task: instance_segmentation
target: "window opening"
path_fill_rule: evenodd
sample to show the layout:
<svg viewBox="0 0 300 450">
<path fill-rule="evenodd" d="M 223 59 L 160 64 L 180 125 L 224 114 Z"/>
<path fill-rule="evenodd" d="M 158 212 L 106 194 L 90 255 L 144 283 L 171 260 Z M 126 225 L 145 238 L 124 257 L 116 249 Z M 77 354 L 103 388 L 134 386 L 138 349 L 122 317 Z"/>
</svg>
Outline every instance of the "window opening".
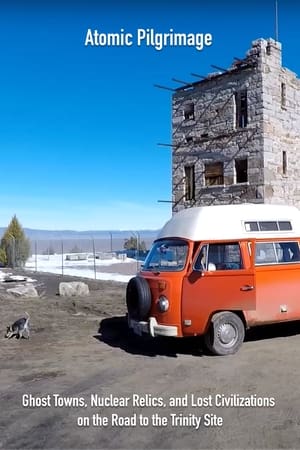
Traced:
<svg viewBox="0 0 300 450">
<path fill-rule="evenodd" d="M 262 231 L 260 232 L 271 231 L 288 231 L 292 230 L 292 226 L 290 221 L 258 221 L 260 222 L 254 221 L 248 221 L 244 223 L 245 229 L 247 232 Z"/>
<path fill-rule="evenodd" d="M 286 107 L 286 85 L 285 83 L 281 83 L 281 107 Z"/>
<path fill-rule="evenodd" d="M 188 103 L 184 108 L 184 119 L 187 120 L 194 120 L 195 118 L 194 103 Z"/>
<path fill-rule="evenodd" d="M 284 175 L 288 174 L 287 173 L 287 153 L 288 152 L 284 151 L 282 153 L 282 170 Z"/>
<path fill-rule="evenodd" d="M 202 247 L 196 260 L 194 267 L 197 270 L 206 270 L 210 271 L 219 270 L 235 270 L 243 268 L 241 256 L 240 247 L 238 243 L 234 242 L 235 243 L 213 244 L 207 244 Z"/>
<path fill-rule="evenodd" d="M 215 163 L 211 163 L 205 164 L 205 184 L 206 186 L 217 185 L 223 185 L 224 183 L 224 166 L 223 162 L 219 162 Z"/>
<path fill-rule="evenodd" d="M 243 128 L 247 127 L 248 121 L 248 113 L 247 96 L 247 92 L 245 89 L 244 91 L 238 92 L 235 94 L 236 114 L 236 127 L 239 128 Z"/>
<path fill-rule="evenodd" d="M 239 159 L 235 160 L 235 175 L 236 183 L 243 183 L 248 182 L 248 160 L 246 159 Z"/>
<path fill-rule="evenodd" d="M 263 243 L 256 243 L 256 265 L 279 264 L 291 263 L 300 262 L 300 255 L 299 246 L 298 242 L 273 242 Z"/>
<path fill-rule="evenodd" d="M 184 168 L 185 174 L 185 200 L 194 200 L 195 198 L 195 168 L 194 164 L 189 166 L 185 166 Z"/>
</svg>

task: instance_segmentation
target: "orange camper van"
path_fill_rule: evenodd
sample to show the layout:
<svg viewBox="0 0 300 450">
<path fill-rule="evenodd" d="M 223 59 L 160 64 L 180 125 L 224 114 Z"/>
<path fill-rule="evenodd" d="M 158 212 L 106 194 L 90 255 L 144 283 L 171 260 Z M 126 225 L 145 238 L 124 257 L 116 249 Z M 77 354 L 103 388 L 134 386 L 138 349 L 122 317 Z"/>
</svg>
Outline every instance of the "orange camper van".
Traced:
<svg viewBox="0 0 300 450">
<path fill-rule="evenodd" d="M 137 334 L 147 333 L 153 336 L 166 336 L 179 337 L 204 335 L 204 341 L 209 350 L 217 355 L 225 355 L 235 353 L 243 342 L 246 329 L 259 325 L 300 319 L 300 212 L 296 207 L 281 205 L 251 204 L 223 205 L 191 208 L 183 210 L 173 216 L 161 230 L 150 251 L 140 272 L 128 282 L 126 293 L 129 327 Z"/>
</svg>

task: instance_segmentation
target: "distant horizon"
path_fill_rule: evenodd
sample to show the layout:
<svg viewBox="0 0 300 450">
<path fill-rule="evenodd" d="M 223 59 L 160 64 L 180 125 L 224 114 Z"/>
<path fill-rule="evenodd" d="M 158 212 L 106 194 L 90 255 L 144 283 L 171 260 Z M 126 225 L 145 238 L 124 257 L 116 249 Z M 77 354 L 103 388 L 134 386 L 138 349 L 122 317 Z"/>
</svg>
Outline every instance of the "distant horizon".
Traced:
<svg viewBox="0 0 300 450">
<path fill-rule="evenodd" d="M 63 229 L 59 230 L 43 229 L 37 229 L 25 227 L 22 227 L 26 235 L 30 238 L 35 235 L 34 239 L 56 239 L 54 238 L 60 239 L 64 236 L 65 239 L 72 239 L 78 237 L 78 239 L 110 239 L 113 237 L 118 238 L 131 237 L 137 237 L 141 238 L 142 236 L 151 238 L 158 233 L 161 229 L 133 229 L 115 230 L 111 229 L 79 230 Z M 7 228 L 8 227 L 0 227 L 0 239 Z M 43 235 L 47 236 L 46 238 L 38 237 Z"/>
<path fill-rule="evenodd" d="M 82 233 L 103 232 L 107 232 L 107 233 L 111 232 L 114 233 L 135 232 L 146 232 L 144 233 L 151 232 L 149 233 L 159 231 L 160 228 L 152 229 L 128 229 L 96 229 L 91 230 L 87 229 L 85 230 L 67 229 L 45 229 L 41 228 L 21 227 L 25 230 L 32 231 L 53 232 L 63 232 Z M 7 227 L 0 226 L 0 230 L 8 228 Z"/>
<path fill-rule="evenodd" d="M 124 248 L 124 241 L 133 237 L 141 242 L 145 243 L 148 250 L 158 234 L 160 230 L 85 230 L 81 231 L 71 230 L 53 230 L 29 229 L 25 227 L 23 229 L 26 236 L 29 240 L 31 244 L 31 252 L 34 253 L 35 251 L 39 254 L 45 254 L 50 247 L 54 249 L 56 253 L 61 253 L 63 246 L 65 254 L 71 252 L 74 247 L 78 247 L 84 252 L 93 252 L 93 249 L 106 252 L 115 251 L 119 251 Z M 6 229 L 0 226 L 0 240 Z"/>
</svg>

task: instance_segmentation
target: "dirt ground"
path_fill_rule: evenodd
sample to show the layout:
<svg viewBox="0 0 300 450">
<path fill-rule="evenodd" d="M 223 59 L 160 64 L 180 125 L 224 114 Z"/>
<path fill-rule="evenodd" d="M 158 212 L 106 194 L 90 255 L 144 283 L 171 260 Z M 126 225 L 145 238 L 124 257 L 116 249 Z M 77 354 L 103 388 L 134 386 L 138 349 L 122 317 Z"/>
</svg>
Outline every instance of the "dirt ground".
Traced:
<svg viewBox="0 0 300 450">
<path fill-rule="evenodd" d="M 1 338 L 0 355 L 0 449 L 126 449 L 285 448 L 300 448 L 300 389 L 299 385 L 300 363 L 300 323 L 258 329 L 249 333 L 246 341 L 238 353 L 228 357 L 214 357 L 203 353 L 199 339 L 180 340 L 139 338 L 129 333 L 126 322 L 125 293 L 126 285 L 121 283 L 86 280 L 90 288 L 90 296 L 85 298 L 64 298 L 57 295 L 59 281 L 75 279 L 39 273 L 28 274 L 36 279 L 41 297 L 33 299 L 6 299 L 0 295 Z M 31 316 L 31 339 L 4 339 L 5 327 L 23 314 L 26 310 Z M 218 406 L 221 398 L 230 403 L 239 401 L 244 405 Z M 255 406 L 255 402 L 265 402 L 265 406 Z"/>
</svg>

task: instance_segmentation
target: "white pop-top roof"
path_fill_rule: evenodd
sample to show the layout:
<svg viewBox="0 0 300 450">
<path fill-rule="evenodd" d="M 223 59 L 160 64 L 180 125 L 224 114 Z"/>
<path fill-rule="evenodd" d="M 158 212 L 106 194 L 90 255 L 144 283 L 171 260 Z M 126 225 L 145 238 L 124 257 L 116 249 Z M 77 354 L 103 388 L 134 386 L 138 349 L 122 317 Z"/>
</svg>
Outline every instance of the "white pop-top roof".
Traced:
<svg viewBox="0 0 300 450">
<path fill-rule="evenodd" d="M 198 207 L 184 209 L 173 216 L 163 227 L 157 237 L 157 239 L 163 238 L 178 237 L 184 238 L 196 241 L 207 240 L 238 239 L 256 237 L 256 238 L 285 237 L 300 237 L 300 212 L 295 206 L 282 205 L 260 204 L 240 204 L 236 205 L 222 205 Z M 264 222 L 277 222 L 278 226 L 278 230 L 264 231 L 266 227 Z M 290 222 L 292 229 L 286 229 L 290 226 L 286 222 Z M 255 224 L 261 222 L 261 226 Z M 250 225 L 248 222 L 255 223 Z"/>
</svg>

